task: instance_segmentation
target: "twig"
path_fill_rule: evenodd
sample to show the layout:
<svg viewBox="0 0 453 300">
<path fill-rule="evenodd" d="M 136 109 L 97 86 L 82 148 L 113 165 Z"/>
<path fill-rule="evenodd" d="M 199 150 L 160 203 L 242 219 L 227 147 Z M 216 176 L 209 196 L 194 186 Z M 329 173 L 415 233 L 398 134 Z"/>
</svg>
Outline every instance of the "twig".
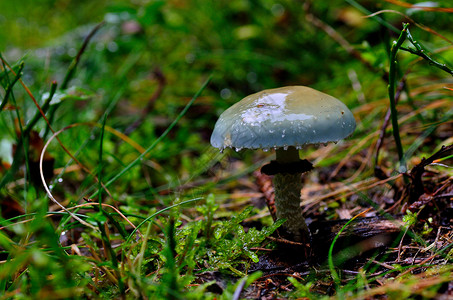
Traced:
<svg viewBox="0 0 453 300">
<path fill-rule="evenodd" d="M 430 256 L 418 263 L 418 265 L 408 269 L 401 273 L 396 276 L 396 278 L 400 278 L 409 273 L 413 271 L 418 268 L 419 268 L 427 263 L 438 255 L 440 254 L 438 253 L 436 253 Z"/>
<path fill-rule="evenodd" d="M 262 193 L 271 216 L 274 222 L 277 220 L 276 214 L 275 197 L 274 191 L 271 178 L 267 175 L 262 173 L 259 171 L 255 171 L 253 175 L 256 179 L 256 183 L 257 183 L 259 189 Z"/>
<path fill-rule="evenodd" d="M 380 262 L 376 260 L 372 260 L 373 263 L 377 264 L 386 268 L 390 270 L 395 270 L 396 268 L 392 266 L 387 263 L 383 262 Z"/>
<path fill-rule="evenodd" d="M 274 249 L 270 249 L 259 247 L 251 247 L 250 250 L 255 251 L 265 251 L 270 252 L 274 251 Z"/>
<path fill-rule="evenodd" d="M 305 207 L 304 212 L 311 208 L 318 203 L 328 198 L 335 197 L 334 201 L 344 197 L 346 198 L 353 194 L 355 194 L 358 192 L 370 189 L 375 187 L 397 179 L 403 176 L 401 173 L 396 175 L 382 180 L 377 181 L 374 179 L 370 180 L 368 179 L 349 185 L 344 186 L 340 188 L 338 188 L 334 191 L 320 196 L 316 198 L 312 198 L 304 201 L 302 203 Z"/>
<path fill-rule="evenodd" d="M 425 171 L 425 167 L 432 163 L 436 160 L 450 155 L 453 153 L 453 144 L 448 146 L 444 146 L 438 151 L 428 158 L 423 158 L 421 162 L 412 168 L 409 174 L 412 181 L 409 191 L 410 191 L 409 202 L 411 204 L 409 208 L 412 212 L 419 208 L 422 204 L 417 202 L 422 194 L 424 193 L 424 187 L 422 179 L 422 176 Z"/>
<path fill-rule="evenodd" d="M 404 239 L 409 229 L 409 226 L 407 226 L 406 225 L 405 230 L 400 240 L 398 247 L 397 257 L 396 261 L 399 262 L 401 261 L 401 253 L 403 242 Z"/>
<path fill-rule="evenodd" d="M 291 245 L 298 246 L 309 247 L 309 244 L 306 244 L 289 240 L 282 238 L 277 238 L 270 236 L 268 236 L 267 239 L 268 239 L 275 242 Z"/>
</svg>

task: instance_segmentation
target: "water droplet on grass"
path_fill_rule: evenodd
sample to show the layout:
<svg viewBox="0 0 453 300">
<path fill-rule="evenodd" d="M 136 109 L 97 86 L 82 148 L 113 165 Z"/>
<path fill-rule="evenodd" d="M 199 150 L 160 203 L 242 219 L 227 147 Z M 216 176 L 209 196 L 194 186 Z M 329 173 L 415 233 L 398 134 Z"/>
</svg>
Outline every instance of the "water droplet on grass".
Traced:
<svg viewBox="0 0 453 300">
<path fill-rule="evenodd" d="M 221 98 L 225 99 L 229 99 L 231 97 L 232 93 L 230 89 L 226 88 L 225 88 L 221 90 L 220 93 Z"/>
</svg>

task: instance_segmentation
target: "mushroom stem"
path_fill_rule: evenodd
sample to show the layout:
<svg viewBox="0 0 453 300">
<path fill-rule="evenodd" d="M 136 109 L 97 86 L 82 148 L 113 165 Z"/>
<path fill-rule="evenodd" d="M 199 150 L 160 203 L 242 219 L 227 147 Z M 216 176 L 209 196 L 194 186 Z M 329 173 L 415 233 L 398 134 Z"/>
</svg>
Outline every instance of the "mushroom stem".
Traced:
<svg viewBox="0 0 453 300">
<path fill-rule="evenodd" d="M 300 204 L 301 200 L 300 198 L 302 185 L 300 172 L 294 173 L 285 173 L 276 173 L 273 179 L 275 194 L 275 202 L 277 210 L 277 219 L 287 219 L 283 226 L 293 240 L 305 243 L 309 241 L 309 231 L 304 218 L 302 214 L 302 210 Z M 286 164 L 295 163 L 300 160 L 298 150 L 294 147 L 290 147 L 286 150 L 282 149 L 277 149 L 276 154 L 276 158 L 277 162 Z"/>
</svg>

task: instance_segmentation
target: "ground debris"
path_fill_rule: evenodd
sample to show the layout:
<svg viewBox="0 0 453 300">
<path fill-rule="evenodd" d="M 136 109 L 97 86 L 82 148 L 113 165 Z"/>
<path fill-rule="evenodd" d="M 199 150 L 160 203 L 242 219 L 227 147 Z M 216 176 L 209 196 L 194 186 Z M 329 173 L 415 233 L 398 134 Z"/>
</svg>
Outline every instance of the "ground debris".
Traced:
<svg viewBox="0 0 453 300">
<path fill-rule="evenodd" d="M 447 146 L 442 146 L 442 148 L 431 156 L 427 158 L 423 158 L 421 162 L 412 168 L 412 170 L 408 173 L 411 179 L 411 183 L 408 187 L 409 189 L 409 201 L 410 205 L 409 210 L 414 211 L 420 207 L 433 199 L 432 197 L 437 195 L 443 190 L 452 184 L 452 178 L 449 179 L 447 183 L 443 185 L 433 193 L 431 195 L 430 191 L 425 191 L 425 187 L 422 176 L 425 172 L 425 167 L 435 162 L 435 161 L 451 155 L 453 155 L 453 145 Z M 453 197 L 453 195 L 450 193 L 449 197 Z M 421 200 L 420 198 L 424 195 L 424 196 Z"/>
</svg>

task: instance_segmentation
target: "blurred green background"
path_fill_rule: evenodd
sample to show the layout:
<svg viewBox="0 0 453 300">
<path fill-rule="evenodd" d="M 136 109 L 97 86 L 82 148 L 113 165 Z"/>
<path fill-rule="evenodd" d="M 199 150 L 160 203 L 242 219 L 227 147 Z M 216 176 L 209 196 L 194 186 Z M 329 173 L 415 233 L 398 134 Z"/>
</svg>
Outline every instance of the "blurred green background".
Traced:
<svg viewBox="0 0 453 300">
<path fill-rule="evenodd" d="M 139 98 L 135 92 L 147 94 L 145 83 L 140 84 L 144 74 L 157 67 L 161 69 L 167 80 L 166 92 L 187 93 L 200 85 L 200 77 L 213 73 L 215 78 L 212 88 L 223 100 L 222 109 L 246 94 L 265 88 L 294 84 L 311 85 L 351 103 L 354 99 L 348 80 L 348 71 L 353 70 L 360 75 L 361 81 L 372 81 L 380 76 L 363 70 L 362 64 L 354 60 L 327 34 L 306 20 L 302 1 L 210 1 L 194 0 L 185 1 L 1 1 L 0 6 L 0 47 L 7 59 L 14 60 L 24 56 L 29 60 L 36 58 L 44 65 L 34 67 L 46 68 L 48 76 L 59 76 L 58 67 L 65 67 L 61 63 L 68 63 L 76 54 L 85 35 L 98 23 L 105 19 L 106 23 L 93 40 L 84 57 L 83 75 L 77 76 L 77 82 L 95 89 L 106 85 L 99 81 L 108 81 L 105 75 L 112 76 L 129 58 L 134 65 L 124 79 L 137 89 L 130 97 Z M 310 11 L 341 34 L 358 50 L 366 54 L 373 65 L 381 68 L 386 64 L 385 43 L 389 39 L 387 30 L 345 1 L 312 1 Z M 451 19 L 448 14 L 437 12 L 424 12 L 393 5 L 385 1 L 357 1 L 372 12 L 383 9 L 396 11 L 414 18 L 418 22 L 441 33 L 448 34 L 451 29 Z M 379 15 L 398 28 L 407 19 L 395 13 L 389 12 Z M 413 28 L 421 40 L 431 39 L 432 34 Z M 441 7 L 449 3 L 436 2 Z M 440 41 L 438 46 L 449 45 Z"/>
<path fill-rule="evenodd" d="M 24 61 L 23 81 L 40 105 L 48 97 L 52 82 L 57 82 L 57 93 L 47 114 L 55 131 L 74 124 L 60 135 L 61 142 L 92 172 L 82 172 L 54 140 L 47 150 L 49 160 L 54 159 L 54 179 L 49 181 L 53 193 L 67 207 L 88 202 L 86 198 L 101 189 L 94 177 L 100 176 L 105 183 L 123 170 L 162 135 L 211 74 L 212 81 L 176 126 L 142 161 L 112 184 L 102 201 L 119 209 L 136 225 L 163 207 L 202 196 L 205 200 L 173 210 L 177 229 L 178 274 L 167 265 L 173 256 L 162 251 L 170 244 L 162 233 L 170 217 L 157 218 L 146 247 L 131 239 L 127 244 L 121 231 L 132 231 L 130 224 L 115 214 L 110 214 L 121 224 L 107 222 L 93 207 L 79 212 L 102 230 L 104 223 L 111 231 L 102 235 L 82 226 L 66 215 L 47 217 L 48 211 L 58 210 L 43 191 L 41 181 L 33 176 L 25 163 L 35 163 L 44 143 L 52 134 L 42 118 L 32 129 L 30 151 L 16 161 L 19 166 L 1 189 L 0 205 L 2 222 L 14 230 L 1 235 L 0 268 L 0 290 L 13 294 L 20 291 L 35 298 L 43 294 L 64 298 L 77 289 L 81 296 L 93 287 L 92 295 L 111 299 L 119 295 L 114 279 L 98 282 L 97 274 L 110 258 L 117 279 L 126 278 L 130 294 L 138 290 L 149 296 L 162 289 L 158 286 L 161 273 L 178 277 L 185 291 L 193 289 L 194 273 L 221 269 L 232 271 L 238 265 L 250 266 L 251 251 L 241 244 L 245 234 L 239 223 L 246 218 L 255 217 L 252 228 L 272 224 L 253 174 L 273 153 L 258 151 L 227 151 L 221 154 L 209 144 L 210 134 L 220 113 L 247 95 L 265 89 L 289 85 L 307 85 L 341 99 L 353 112 L 358 125 L 353 137 L 339 144 L 326 147 L 306 147 L 302 152 L 315 163 L 316 169 L 304 177 L 308 184 L 305 193 L 327 194 L 334 189 L 332 181 L 348 186 L 374 177 L 375 146 L 388 106 L 388 81 L 384 79 L 389 66 L 389 48 L 400 33 L 404 22 L 409 22 L 412 35 L 436 61 L 448 64 L 452 61 L 453 15 L 443 10 L 452 4 L 450 0 L 423 3 L 433 9 L 410 9 L 416 1 L 355 0 L 335 1 L 205 0 L 134 0 L 128 1 L 86 0 L 24 1 L 0 0 L 0 50 L 3 60 L 17 71 Z M 398 80 L 406 74 L 407 84 L 398 104 L 403 144 L 410 168 L 451 140 L 451 90 L 451 76 L 416 56 L 399 50 Z M 0 179 L 8 172 L 15 147 L 21 140 L 19 125 L 25 126 L 37 114 L 37 108 L 23 87 L 17 83 L 0 116 Z M 357 213 L 361 207 L 392 205 L 403 187 L 385 187 L 360 194 L 319 201 L 311 208 L 309 219 L 339 219 L 339 210 Z M 380 166 L 390 176 L 398 167 L 398 160 L 389 125 L 380 156 Z M 73 253 L 63 245 L 77 245 L 85 252 L 91 244 L 103 245 L 108 238 L 117 246 L 113 257 L 100 247 L 91 252 L 100 254 L 94 261 L 89 253 Z M 103 22 L 82 53 L 76 72 L 66 86 L 61 86 L 87 35 Z M 4 64 L 0 78 L 2 100 L 13 77 Z M 227 221 L 252 203 L 254 207 L 233 226 Z M 229 228 L 221 238 L 213 238 L 213 229 Z M 100 126 L 105 116 L 107 125 L 102 143 Z M 123 256 L 122 243 L 130 256 Z M 34 221 L 20 225 L 22 218 Z M 369 285 L 360 278 L 358 285 Z M 121 271 L 114 263 L 120 259 Z M 75 268 L 71 259 L 80 262 Z M 36 218 L 27 213 L 40 213 Z M 85 283 L 80 286 L 80 274 Z M 324 287 L 331 289 L 332 281 Z"/>
<path fill-rule="evenodd" d="M 0 48 L 5 59 L 12 64 L 22 59 L 26 62 L 23 79 L 36 98 L 42 102 L 53 80 L 61 84 L 71 62 L 76 56 L 86 36 L 99 22 L 105 22 L 91 40 L 82 56 L 75 75 L 67 86 L 80 92 L 79 100 L 69 100 L 59 106 L 52 121 L 56 129 L 78 122 L 99 121 L 104 113 L 108 113 L 107 124 L 122 132 L 137 120 L 156 91 L 162 90 L 142 124 L 131 132 L 131 137 L 144 147 L 158 137 L 200 87 L 209 75 L 213 75 L 212 82 L 172 133 L 168 140 L 153 151 L 153 158 L 164 163 L 167 173 L 176 182 L 182 176 L 200 168 L 189 165 L 191 158 L 199 157 L 209 149 L 209 137 L 218 115 L 229 106 L 247 95 L 263 89 L 289 85 L 308 85 L 339 98 L 348 105 L 351 109 L 386 97 L 387 83 L 381 79 L 388 66 L 389 45 L 397 36 L 408 16 L 446 37 L 451 38 L 451 15 L 437 11 L 414 10 L 382 1 L 273 1 L 267 0 L 201 1 L 138 1 L 0 1 Z M 312 21 L 307 18 L 308 12 L 346 39 L 354 50 L 359 52 L 373 70 L 346 52 L 342 46 Z M 450 42 L 412 24 L 411 29 L 414 36 L 432 50 L 450 46 Z M 24 114 L 24 124 L 34 113 L 36 108 L 22 89 L 15 88 L 16 101 Z M 448 76 L 425 64 L 418 63 L 409 76 L 431 76 L 431 80 L 442 80 Z M 130 153 L 130 146 L 125 146 L 111 156 L 117 161 L 130 161 L 137 153 Z M 393 32 L 372 18 L 365 18 L 365 9 L 374 12 L 385 10 L 377 16 L 396 28 Z M 12 119 L 3 119 L 3 137 L 14 141 L 16 135 L 5 128 L 12 125 Z M 68 133 L 61 138 L 82 143 L 84 134 Z M 437 58 L 442 62 L 448 61 L 453 52 L 447 51 Z M 42 121 L 37 125 L 42 137 L 49 136 Z M 358 126 L 357 136 L 369 129 L 369 122 Z M 411 63 L 416 57 L 402 52 L 401 58 Z M 380 110 L 369 116 L 384 117 Z M 449 1 L 437 3 L 437 7 L 445 7 Z M 169 180 L 158 176 L 159 183 Z M 112 149 L 119 145 L 112 142 Z"/>
<path fill-rule="evenodd" d="M 424 11 L 393 4 L 389 1 L 278 1 L 262 0 L 204 1 L 200 0 L 184 1 L 0 1 L 0 48 L 6 61 L 13 65 L 23 58 L 25 65 L 23 80 L 41 103 L 54 80 L 60 85 L 71 62 L 76 56 L 86 36 L 99 22 L 105 22 L 91 40 L 82 56 L 75 75 L 68 85 L 80 94 L 77 100 L 69 100 L 59 106 L 52 121 L 56 129 L 78 122 L 99 121 L 104 113 L 108 113 L 107 124 L 124 133 L 137 119 L 155 93 L 158 95 L 142 125 L 132 131 L 131 137 L 144 147 L 160 135 L 199 88 L 209 75 L 213 75 L 212 82 L 172 133 L 166 144 L 156 148 L 152 156 L 159 161 L 164 160 L 168 173 L 173 173 L 174 180 L 194 169 L 189 166 L 182 167 L 184 161 L 207 152 L 210 133 L 219 114 L 242 97 L 262 89 L 288 85 L 308 85 L 339 98 L 352 109 L 387 97 L 387 84 L 382 77 L 388 66 L 388 53 L 391 42 L 397 38 L 403 22 L 407 22 L 409 17 L 438 34 L 423 30 L 415 25 L 410 26 L 412 33 L 430 51 L 451 46 L 451 15 L 440 11 Z M 414 84 L 422 77 L 441 82 L 449 76 L 426 64 L 417 63 L 408 78 L 414 78 Z M 333 38 L 308 17 L 311 13 L 326 26 L 332 26 L 331 34 L 343 37 L 354 51 L 358 51 L 369 66 L 352 56 Z M 16 100 L 24 115 L 24 124 L 34 114 L 35 108 L 23 89 L 15 88 Z M 111 159 L 129 161 L 134 155 L 127 146 L 112 155 Z M 372 18 L 365 18 L 367 10 L 371 12 L 383 11 L 377 16 L 395 29 L 388 29 Z M 12 125 L 13 120 L 3 118 L 4 138 L 15 139 L 15 134 L 6 128 Z M 452 51 L 443 51 L 441 56 L 433 56 L 441 62 L 448 62 L 452 56 Z M 411 63 L 417 58 L 404 52 L 400 56 L 404 63 Z M 366 132 L 370 127 L 367 122 L 359 124 L 356 135 Z M 42 137 L 49 136 L 42 121 L 37 125 Z M 65 135 L 69 141 L 77 141 L 81 137 L 75 133 Z M 436 8 L 448 7 L 448 0 L 435 4 Z M 369 115 L 383 117 L 381 110 Z"/>
</svg>

